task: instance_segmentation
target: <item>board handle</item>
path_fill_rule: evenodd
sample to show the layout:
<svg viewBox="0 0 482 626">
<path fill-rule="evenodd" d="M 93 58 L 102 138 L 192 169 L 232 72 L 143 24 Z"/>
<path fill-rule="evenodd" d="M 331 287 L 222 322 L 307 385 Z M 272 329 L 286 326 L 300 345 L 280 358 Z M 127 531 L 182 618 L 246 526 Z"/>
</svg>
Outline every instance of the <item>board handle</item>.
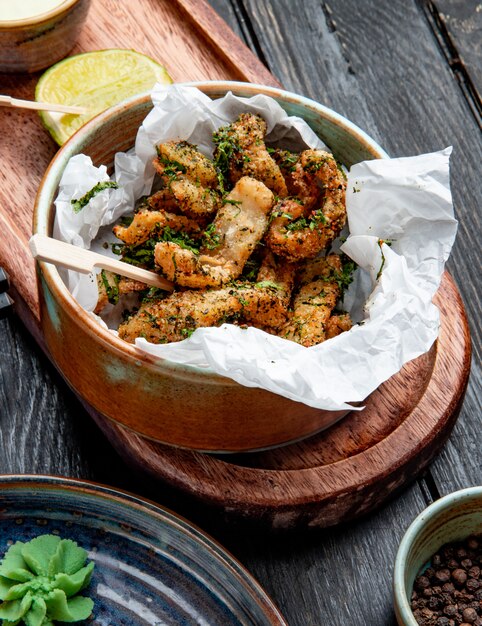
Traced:
<svg viewBox="0 0 482 626">
<path fill-rule="evenodd" d="M 29 244 L 30 250 L 34 258 L 86 274 L 93 272 L 95 268 L 101 268 L 167 291 L 173 291 L 173 284 L 154 272 L 134 266 L 116 259 L 75 246 L 41 234 L 36 234 L 31 237 Z"/>
</svg>

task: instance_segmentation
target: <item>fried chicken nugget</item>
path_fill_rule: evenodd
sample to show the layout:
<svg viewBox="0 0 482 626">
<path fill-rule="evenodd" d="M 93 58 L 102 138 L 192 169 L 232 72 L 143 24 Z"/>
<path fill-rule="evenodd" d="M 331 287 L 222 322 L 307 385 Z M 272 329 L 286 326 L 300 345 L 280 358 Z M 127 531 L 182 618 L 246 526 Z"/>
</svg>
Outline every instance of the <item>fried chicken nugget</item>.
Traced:
<svg viewBox="0 0 482 626">
<path fill-rule="evenodd" d="M 196 328 L 218 326 L 226 322 L 233 322 L 237 323 L 245 321 L 254 322 L 261 327 L 278 328 L 286 319 L 287 303 L 290 297 L 285 293 L 281 295 L 277 288 L 270 286 L 260 286 L 244 283 L 215 289 L 176 292 L 163 299 L 146 301 L 138 311 L 119 327 L 119 336 L 126 341 L 133 343 L 137 337 L 142 337 L 153 343 L 164 343 L 180 341 L 188 337 Z M 279 304 L 284 297 L 284 307 Z"/>
<path fill-rule="evenodd" d="M 206 232 L 205 240 L 200 256 L 171 242 L 159 242 L 155 249 L 155 261 L 165 276 L 179 285 L 199 289 L 207 287 L 219 286 L 236 278 L 242 273 L 245 263 L 262 237 L 268 225 L 268 215 L 273 205 L 274 197 L 271 191 L 261 182 L 249 177 L 243 177 L 236 184 L 217 213 L 213 223 Z"/>
<path fill-rule="evenodd" d="M 224 138 L 233 145 L 232 156 L 229 165 L 229 177 L 234 185 L 242 176 L 249 176 L 261 181 L 272 191 L 280 197 L 285 197 L 288 193 L 286 184 L 280 169 L 267 150 L 264 140 L 267 128 L 266 123 L 260 116 L 250 113 L 245 113 L 240 115 L 238 119 L 230 125 L 219 130 L 215 137 L 218 144 L 214 154 L 218 157 L 221 143 L 220 138 Z"/>
<path fill-rule="evenodd" d="M 273 210 L 273 219 L 266 237 L 266 244 L 273 252 L 292 261 L 315 257 L 333 241 L 339 234 L 346 222 L 346 210 L 345 203 L 346 181 L 333 156 L 321 150 L 307 150 L 302 153 L 295 167 L 292 184 L 298 187 L 301 202 L 288 198 L 281 201 Z M 320 207 L 313 211 L 313 205 Z"/>
<path fill-rule="evenodd" d="M 184 232 L 190 234 L 200 234 L 202 230 L 198 223 L 192 220 L 187 217 L 178 215 L 161 210 L 154 210 L 142 209 L 135 214 L 133 220 L 129 226 L 116 225 L 113 229 L 114 234 L 127 245 L 139 245 L 147 240 L 156 232 L 161 232 L 163 228 L 168 227 L 177 232 Z"/>
<path fill-rule="evenodd" d="M 339 255 L 332 254 L 325 258 L 316 259 L 308 263 L 300 277 L 301 287 L 294 299 L 291 318 L 279 334 L 283 337 L 301 344 L 306 347 L 316 345 L 352 326 L 348 315 L 338 316 L 330 323 L 330 317 L 340 295 L 340 288 L 334 279 L 337 272 L 341 272 L 342 267 Z"/>
<path fill-rule="evenodd" d="M 170 177 L 174 172 L 178 172 L 193 183 L 203 187 L 212 189 L 216 188 L 218 181 L 217 174 L 214 165 L 211 160 L 200 152 L 196 146 L 185 141 L 169 141 L 157 146 L 158 157 L 154 160 L 154 164 L 158 173 L 162 176 L 166 174 Z"/>
<path fill-rule="evenodd" d="M 190 180 L 183 178 L 171 180 L 168 185 L 151 196 L 148 201 L 152 207 L 167 210 L 174 210 L 180 212 L 193 219 L 196 219 L 205 223 L 218 209 L 221 204 L 221 197 L 219 193 L 214 190 L 194 184 Z"/>
<path fill-rule="evenodd" d="M 154 166 L 163 181 L 165 187 L 151 197 L 150 202 L 154 208 L 163 208 L 169 210 L 176 210 L 193 218 L 209 219 L 219 207 L 221 201 L 221 197 L 217 190 L 218 179 L 214 164 L 193 145 L 185 141 L 176 142 L 171 141 L 157 146 L 158 155 L 153 161 Z"/>
<path fill-rule="evenodd" d="M 269 251 L 265 251 L 264 257 L 257 275 L 256 287 L 260 295 L 257 300 L 252 300 L 244 312 L 246 320 L 259 328 L 266 329 L 278 329 L 286 322 L 288 315 L 288 309 L 291 298 L 297 266 L 276 257 Z"/>
</svg>

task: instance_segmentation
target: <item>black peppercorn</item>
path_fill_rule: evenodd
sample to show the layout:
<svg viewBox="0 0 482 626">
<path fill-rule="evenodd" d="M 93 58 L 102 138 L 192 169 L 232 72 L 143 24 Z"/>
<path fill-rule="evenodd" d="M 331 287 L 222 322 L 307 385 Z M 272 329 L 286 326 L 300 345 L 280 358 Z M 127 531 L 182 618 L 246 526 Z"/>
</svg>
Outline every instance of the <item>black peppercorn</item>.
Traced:
<svg viewBox="0 0 482 626">
<path fill-rule="evenodd" d="M 474 623 L 478 616 L 476 610 L 472 608 L 467 608 L 462 612 L 462 617 L 464 621 L 470 624 Z"/>
<path fill-rule="evenodd" d="M 452 573 L 452 577 L 456 584 L 460 586 L 461 586 L 466 582 L 467 578 L 467 574 L 464 570 L 460 569 L 454 569 Z"/>
<path fill-rule="evenodd" d="M 435 572 L 435 579 L 441 583 L 449 582 L 451 574 L 449 569 L 444 568 Z"/>
<path fill-rule="evenodd" d="M 455 542 L 444 546 L 432 557 L 429 567 L 414 581 L 414 589 L 411 596 L 411 606 L 415 619 L 420 626 L 482 626 L 482 544 L 482 537 L 471 537 L 463 542 Z"/>
<path fill-rule="evenodd" d="M 475 592 L 480 587 L 481 583 L 477 580 L 475 578 L 471 578 L 467 580 L 466 585 L 466 589 L 471 592 Z"/>
<path fill-rule="evenodd" d="M 419 576 L 416 581 L 416 588 L 420 590 L 423 590 L 431 585 L 429 579 L 425 576 Z"/>
</svg>

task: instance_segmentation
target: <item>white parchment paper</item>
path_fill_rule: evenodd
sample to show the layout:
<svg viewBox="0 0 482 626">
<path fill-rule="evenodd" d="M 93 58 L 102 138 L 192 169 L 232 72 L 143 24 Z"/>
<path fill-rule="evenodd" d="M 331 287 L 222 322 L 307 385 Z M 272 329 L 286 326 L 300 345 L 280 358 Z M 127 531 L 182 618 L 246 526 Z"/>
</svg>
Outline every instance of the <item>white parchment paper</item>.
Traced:
<svg viewBox="0 0 482 626">
<path fill-rule="evenodd" d="M 426 352 L 437 338 L 439 326 L 439 310 L 431 303 L 455 237 L 457 224 L 454 218 L 449 182 L 449 158 L 451 147 L 439 152 L 407 158 L 366 161 L 353 166 L 348 174 L 347 209 L 350 235 L 340 248 L 360 266 L 342 304 L 359 324 L 337 337 L 309 348 L 253 328 L 244 329 L 227 323 L 217 328 L 198 328 L 190 338 L 178 343 L 154 345 L 141 338 L 135 342 L 138 349 L 163 359 L 211 370 L 249 387 L 260 387 L 316 408 L 331 410 L 349 410 L 351 402 L 360 402 L 410 360 Z M 267 143 L 296 150 L 323 147 L 323 143 L 301 119 L 288 116 L 274 100 L 262 95 L 247 99 L 228 95 L 214 102 L 193 87 L 157 85 L 152 94 L 154 107 L 140 127 L 133 151 L 116 154 L 114 178 L 120 189 L 108 189 L 96 195 L 80 213 L 73 213 L 70 200 L 79 198 L 98 182 L 109 178 L 104 167 L 95 168 L 88 156 L 78 155 L 71 159 L 63 174 L 56 203 L 57 212 L 54 235 L 64 241 L 110 254 L 99 245 L 105 240 L 113 241 L 110 225 L 133 209 L 135 200 L 151 190 L 154 174 L 151 162 L 156 153 L 155 145 L 163 141 L 181 139 L 194 143 L 208 156 L 212 155 L 211 133 L 246 111 L 259 112 L 268 123 Z M 81 305 L 92 312 L 97 299 L 97 288 L 92 278 L 69 271 L 65 281 Z"/>
</svg>

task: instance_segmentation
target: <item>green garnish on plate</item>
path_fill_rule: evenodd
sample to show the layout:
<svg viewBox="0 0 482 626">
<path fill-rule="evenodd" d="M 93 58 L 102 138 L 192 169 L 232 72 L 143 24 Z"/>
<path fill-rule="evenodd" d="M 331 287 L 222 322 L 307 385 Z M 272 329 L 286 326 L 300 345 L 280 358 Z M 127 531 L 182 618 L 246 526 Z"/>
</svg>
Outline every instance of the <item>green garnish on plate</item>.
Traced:
<svg viewBox="0 0 482 626">
<path fill-rule="evenodd" d="M 28 626 L 54 626 L 55 620 L 71 623 L 86 619 L 91 615 L 94 604 L 90 598 L 76 595 L 89 584 L 94 566 L 92 562 L 86 564 L 87 552 L 74 541 L 47 534 L 36 537 L 28 542 L 17 542 L 8 549 L 0 564 L 0 618 L 2 626 L 15 626 L 22 623 Z"/>
</svg>

